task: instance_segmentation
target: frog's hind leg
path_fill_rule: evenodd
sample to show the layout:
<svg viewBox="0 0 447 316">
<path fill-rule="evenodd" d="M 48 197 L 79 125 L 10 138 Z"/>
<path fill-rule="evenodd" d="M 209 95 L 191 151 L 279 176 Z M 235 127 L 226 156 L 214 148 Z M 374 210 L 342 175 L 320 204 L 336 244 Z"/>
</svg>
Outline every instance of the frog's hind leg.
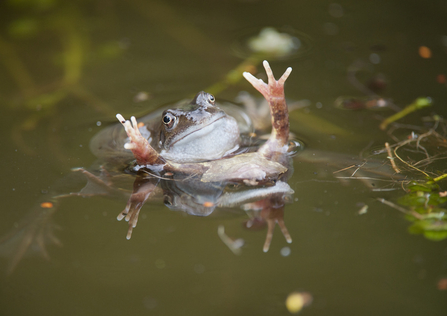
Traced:
<svg viewBox="0 0 447 316">
<path fill-rule="evenodd" d="M 287 68 L 286 70 L 279 80 L 275 79 L 272 71 L 268 62 L 266 60 L 262 63 L 267 73 L 268 83 L 265 83 L 262 79 L 258 79 L 249 73 L 244 71 L 243 75 L 253 86 L 256 89 L 262 94 L 269 104 L 272 123 L 272 132 L 268 140 L 258 151 L 260 153 L 265 157 L 272 158 L 278 153 L 282 155 L 287 152 L 288 147 L 289 127 L 289 123 L 288 110 L 285 98 L 284 89 L 284 84 L 292 71 L 291 67 Z"/>
</svg>

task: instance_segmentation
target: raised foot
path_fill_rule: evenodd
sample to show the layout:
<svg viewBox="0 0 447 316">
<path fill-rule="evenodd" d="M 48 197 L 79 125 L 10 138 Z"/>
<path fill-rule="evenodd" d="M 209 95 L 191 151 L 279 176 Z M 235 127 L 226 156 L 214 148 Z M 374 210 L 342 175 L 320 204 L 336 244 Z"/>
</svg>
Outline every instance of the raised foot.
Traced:
<svg viewBox="0 0 447 316">
<path fill-rule="evenodd" d="M 136 119 L 133 115 L 130 121 L 125 119 L 121 114 L 117 114 L 116 116 L 125 129 L 130 141 L 124 145 L 124 148 L 131 150 L 139 165 L 149 165 L 164 164 L 164 161 L 159 155 L 151 146 L 145 137 L 143 137 L 139 129 L 138 124 Z"/>
<path fill-rule="evenodd" d="M 268 83 L 265 83 L 262 79 L 258 79 L 248 72 L 244 72 L 243 75 L 247 81 L 249 81 L 253 86 L 256 89 L 268 100 L 272 97 L 284 97 L 284 84 L 287 79 L 292 71 L 292 67 L 288 67 L 284 73 L 278 81 L 274 77 L 273 72 L 268 62 L 264 59 L 263 63 L 268 79 Z"/>
<path fill-rule="evenodd" d="M 279 80 L 275 79 L 272 71 L 268 62 L 264 60 L 263 65 L 266 71 L 268 79 L 268 85 L 262 79 L 258 79 L 249 73 L 245 72 L 243 74 L 246 79 L 262 94 L 268 103 L 270 108 L 272 127 L 272 131 L 268 141 L 257 151 L 263 156 L 269 159 L 278 161 L 288 151 L 289 123 L 288 110 L 285 98 L 284 89 L 284 84 L 293 69 L 290 67 L 286 70 Z"/>
</svg>

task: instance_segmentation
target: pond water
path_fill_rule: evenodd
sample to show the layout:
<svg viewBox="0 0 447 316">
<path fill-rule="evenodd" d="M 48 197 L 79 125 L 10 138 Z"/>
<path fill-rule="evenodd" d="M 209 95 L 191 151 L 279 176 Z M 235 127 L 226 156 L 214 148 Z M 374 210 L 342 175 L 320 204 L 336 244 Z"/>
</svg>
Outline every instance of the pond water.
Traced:
<svg viewBox="0 0 447 316">
<path fill-rule="evenodd" d="M 447 28 L 447 1 L 294 1 L 142 1 L 81 1 L 66 5 L 61 1 L 9 1 L 0 3 L 0 99 L 3 119 L 2 214 L 0 236 L 4 236 L 53 190 L 69 192 L 82 187 L 84 181 L 66 178 L 74 167 L 88 167 L 96 161 L 89 149 L 89 141 L 101 128 L 115 122 L 115 113 L 138 116 L 166 103 L 188 97 L 220 81 L 245 58 L 238 47 L 245 35 L 267 26 L 279 27 L 301 38 L 306 49 L 290 58 L 269 61 L 277 76 L 291 65 L 293 71 L 286 85 L 286 96 L 292 100 L 308 100 L 310 105 L 291 114 L 291 130 L 307 145 L 303 155 L 296 158 L 289 183 L 295 192 L 292 203 L 286 205 L 283 218 L 294 242 L 288 245 L 277 226 L 269 252 L 262 252 L 266 230 L 248 231 L 242 225 L 249 218 L 241 208 L 218 210 L 208 217 L 196 217 L 168 210 L 160 200 L 145 204 L 131 240 L 125 240 L 127 225 L 117 221 L 115 216 L 123 210 L 127 199 L 112 197 L 70 197 L 62 201 L 52 219 L 58 225 L 55 234 L 63 246 L 48 245 L 48 261 L 38 253 L 24 257 L 11 273 L 7 274 L 12 249 L 0 249 L 0 315 L 113 315 L 132 314 L 177 315 L 287 315 L 286 297 L 294 291 L 310 293 L 314 301 L 300 313 L 309 315 L 447 315 L 447 292 L 441 283 L 447 279 L 447 240 L 434 241 L 407 232 L 411 223 L 398 211 L 376 200 L 382 197 L 394 202 L 406 193 L 397 187 L 394 191 L 374 191 L 359 180 L 342 182 L 332 176 L 332 172 L 353 165 L 353 157 L 396 141 L 378 127 L 382 118 L 392 115 L 394 111 L 353 111 L 336 108 L 333 102 L 340 96 L 366 97 L 348 78 L 348 70 L 357 69 L 359 81 L 383 73 L 388 86 L 380 93 L 402 108 L 420 96 L 431 96 L 434 106 L 405 117 L 401 122 L 421 126 L 421 117 L 437 114 L 446 116 Z M 221 224 L 229 237 L 245 239 L 240 255 L 234 255 L 216 234 Z M 215 95 L 217 99 L 233 99 L 241 89 L 256 93 L 247 83 L 242 81 Z M 305 158 L 314 150 L 325 151 L 323 162 Z M 421 45 L 431 49 L 431 58 L 422 58 Z M 334 166 L 327 164 L 340 159 L 330 153 L 339 153 L 347 157 Z M 147 92 L 148 100 L 143 100 L 134 102 L 139 92 Z M 432 169 L 446 172 L 441 160 Z M 358 214 L 363 205 L 369 205 L 366 214 Z"/>
</svg>

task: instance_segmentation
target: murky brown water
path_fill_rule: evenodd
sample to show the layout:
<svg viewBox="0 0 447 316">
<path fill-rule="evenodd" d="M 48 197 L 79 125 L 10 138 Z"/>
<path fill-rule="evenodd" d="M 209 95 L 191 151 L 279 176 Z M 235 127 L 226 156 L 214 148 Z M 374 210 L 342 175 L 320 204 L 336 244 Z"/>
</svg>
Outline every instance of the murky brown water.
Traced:
<svg viewBox="0 0 447 316">
<path fill-rule="evenodd" d="M 380 146 L 390 138 L 378 129 L 378 116 L 388 116 L 393 112 L 344 111 L 333 107 L 334 100 L 341 95 L 363 96 L 347 79 L 347 68 L 360 58 L 375 73 L 384 73 L 389 83 L 383 94 L 402 107 L 420 96 L 431 96 L 435 102 L 433 107 L 406 119 L 405 123 L 420 124 L 419 116 L 435 113 L 446 115 L 447 86 L 436 81 L 437 76 L 446 73 L 447 2 L 401 1 L 343 1 L 337 6 L 328 1 L 99 1 L 69 6 L 55 3 L 51 9 L 38 8 L 39 1 L 33 1 L 35 10 L 0 3 L 0 58 L 0 99 L 3 116 L 2 219 L 0 223 L 0 236 L 6 234 L 60 178 L 70 173 L 70 167 L 91 166 L 95 159 L 88 149 L 89 140 L 119 112 L 126 116 L 146 112 L 150 108 L 191 95 L 212 85 L 242 61 L 232 50 L 234 43 L 248 29 L 266 26 L 289 27 L 312 38 L 312 51 L 291 60 L 270 62 L 274 71 L 279 74 L 289 65 L 294 70 L 286 85 L 286 95 L 293 100 L 308 99 L 312 104 L 302 116 L 311 114 L 345 129 L 346 135 L 311 129 L 299 121 L 300 111 L 292 114 L 291 129 L 304 140 L 308 148 L 356 155 L 373 140 L 372 148 Z M 280 315 L 289 313 L 284 303 L 288 294 L 296 290 L 310 292 L 315 300 L 301 313 L 310 315 L 447 315 L 447 291 L 438 290 L 437 282 L 447 275 L 447 241 L 433 242 L 406 232 L 410 224 L 402 214 L 374 200 L 379 196 L 393 199 L 403 192 L 373 193 L 359 181 L 343 186 L 329 176 L 321 177 L 326 171 L 325 165 L 297 160 L 289 183 L 295 191 L 294 202 L 286 206 L 285 221 L 294 241 L 288 245 L 277 228 L 269 252 L 262 253 L 265 231 L 252 232 L 243 229 L 242 224 L 247 218 L 243 210 L 218 211 L 205 218 L 170 211 L 160 202 L 147 203 L 131 241 L 125 239 L 127 226 L 115 220 L 127 201 L 113 198 L 67 198 L 52 219 L 62 228 L 55 233 L 64 245 L 49 247 L 50 261 L 31 255 L 22 260 L 11 275 L 0 274 L 0 315 L 120 315 L 124 314 L 197 315 Z M 41 101 L 24 105 L 22 91 L 39 90 L 50 95 L 63 77 L 64 57 L 76 59 L 82 55 L 82 72 L 66 71 L 65 84 L 75 81 L 78 86 L 52 108 Z M 229 236 L 246 240 L 241 255 L 236 257 L 217 236 L 218 225 L 224 225 Z M 241 88 L 254 92 L 245 82 L 215 96 L 231 100 Z M 135 104 L 133 98 L 140 90 L 152 94 L 151 100 Z M 421 45 L 431 47 L 433 57 L 424 60 L 417 53 Z M 83 50 L 65 57 L 63 51 L 77 46 L 77 42 Z M 359 202 L 370 205 L 367 214 L 358 215 Z M 8 261 L 1 257 L 0 271 L 7 271 Z M 19 69 L 22 62 L 28 69 L 31 79 Z M 58 183 L 68 187 L 77 183 Z M 7 43 L 14 43 L 15 53 Z"/>
</svg>

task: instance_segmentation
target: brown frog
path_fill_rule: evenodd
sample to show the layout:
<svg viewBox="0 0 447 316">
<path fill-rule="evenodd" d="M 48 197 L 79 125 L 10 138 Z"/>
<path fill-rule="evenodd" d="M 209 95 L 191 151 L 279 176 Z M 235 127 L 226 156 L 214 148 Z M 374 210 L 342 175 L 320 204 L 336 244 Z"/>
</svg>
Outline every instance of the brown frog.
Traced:
<svg viewBox="0 0 447 316">
<path fill-rule="evenodd" d="M 240 146 L 240 130 L 245 133 L 250 127 L 250 121 L 241 108 L 223 104 L 225 111 L 215 105 L 214 96 L 202 91 L 190 102 L 181 101 L 167 109 L 153 113 L 140 119 L 139 132 L 155 150 L 167 160 L 175 162 L 197 162 L 217 159 L 236 151 Z M 97 157 L 107 161 L 123 158 L 124 162 L 133 156 L 130 151 L 125 149 L 128 138 L 120 125 L 114 125 L 102 131 L 92 139 L 90 146 L 92 151 Z M 227 114 L 228 110 L 232 115 Z"/>
<path fill-rule="evenodd" d="M 176 203 L 183 208 L 187 207 L 187 212 L 196 215 L 207 215 L 213 211 L 216 206 L 226 206 L 240 204 L 274 195 L 284 195 L 293 193 L 290 187 L 280 177 L 288 171 L 288 164 L 290 155 L 288 110 L 284 94 L 284 84 L 293 69 L 289 67 L 279 80 L 275 80 L 273 73 L 267 61 L 263 62 L 268 78 L 267 84 L 248 73 L 242 75 L 262 94 L 269 104 L 272 124 L 272 131 L 267 141 L 258 147 L 250 147 L 241 140 L 239 128 L 236 120 L 217 107 L 213 96 L 201 91 L 186 108 L 170 110 L 165 110 L 162 114 L 158 132 L 154 132 L 150 126 L 139 125 L 134 116 L 130 121 L 126 120 L 120 114 L 116 116 L 124 127 L 128 138 L 122 146 L 132 152 L 136 161 L 136 169 L 145 169 L 152 174 L 152 179 L 172 180 L 177 189 L 180 182 L 188 182 L 187 187 L 193 186 L 196 193 L 218 187 L 217 192 L 218 197 L 188 206 L 186 202 Z M 118 220 L 125 218 L 129 223 L 127 238 L 131 238 L 132 230 L 136 225 L 141 207 L 157 187 L 157 183 L 144 181 L 136 185 L 124 211 L 118 216 Z M 222 194 L 228 183 L 239 183 L 256 188 L 242 193 Z M 165 201 L 172 206 L 173 199 L 165 192 Z M 189 196 L 196 195 L 192 192 Z"/>
<path fill-rule="evenodd" d="M 272 118 L 272 132 L 267 142 L 258 149 L 256 154 L 238 155 L 238 160 L 224 160 L 217 162 L 211 162 L 228 156 L 238 148 L 239 132 L 236 128 L 236 121 L 214 105 L 214 96 L 203 92 L 199 93 L 191 103 L 192 110 L 167 110 L 162 113 L 162 125 L 158 139 L 141 131 L 134 116 L 127 122 L 119 113 L 117 117 L 125 129 L 129 140 L 123 147 L 131 150 L 138 165 L 153 169 L 155 165 L 165 171 L 188 173 L 195 171 L 200 171 L 204 174 L 202 181 L 216 179 L 213 167 L 233 166 L 243 161 L 249 161 L 254 162 L 256 158 L 261 160 L 254 172 L 268 171 L 269 167 L 280 167 L 276 164 L 288 149 L 288 141 L 289 129 L 288 112 L 284 94 L 284 84 L 292 70 L 290 66 L 277 82 L 268 63 L 264 61 L 264 66 L 268 76 L 268 84 L 246 72 L 243 75 L 268 101 Z M 231 180 L 235 177 L 240 179 L 245 177 L 232 173 L 222 177 L 226 180 Z M 162 151 L 157 150 L 154 141 Z M 260 180 L 266 176 L 258 175 Z M 265 160 L 273 161 L 272 165 Z M 174 131 L 178 126 L 179 132 Z M 187 162 L 199 162 L 192 164 Z"/>
</svg>

